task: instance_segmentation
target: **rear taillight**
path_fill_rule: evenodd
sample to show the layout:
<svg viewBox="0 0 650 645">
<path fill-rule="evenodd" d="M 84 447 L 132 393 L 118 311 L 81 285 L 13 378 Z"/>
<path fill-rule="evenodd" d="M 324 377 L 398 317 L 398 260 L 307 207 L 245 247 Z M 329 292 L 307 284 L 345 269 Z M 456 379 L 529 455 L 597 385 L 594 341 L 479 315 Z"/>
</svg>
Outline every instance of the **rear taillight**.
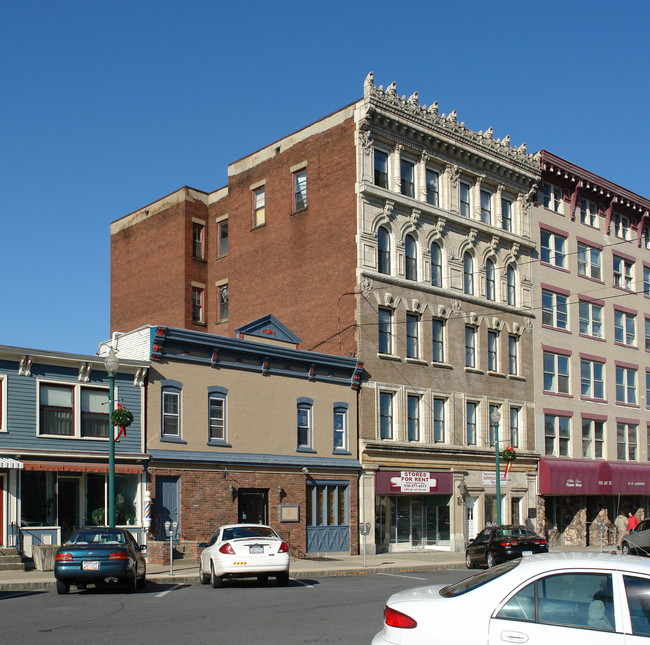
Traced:
<svg viewBox="0 0 650 645">
<path fill-rule="evenodd" d="M 128 554 L 126 552 L 122 551 L 114 551 L 116 552 L 111 552 L 109 556 L 109 560 L 128 560 L 129 558 Z"/>
<path fill-rule="evenodd" d="M 225 543 L 219 548 L 219 552 L 224 554 L 235 555 L 235 553 L 230 543 Z"/>
<path fill-rule="evenodd" d="M 384 613 L 384 621 L 387 626 L 407 629 L 416 628 L 417 623 L 414 619 L 407 615 L 388 606 L 385 606 Z"/>
<path fill-rule="evenodd" d="M 64 561 L 72 561 L 73 557 L 71 553 L 69 552 L 60 552 L 55 555 L 55 561 L 61 562 Z"/>
<path fill-rule="evenodd" d="M 500 546 L 505 547 L 513 546 L 516 543 L 512 542 L 502 542 L 501 541 Z"/>
<path fill-rule="evenodd" d="M 288 552 L 288 545 L 284 542 L 282 542 L 278 550 L 278 553 L 284 553 Z"/>
</svg>

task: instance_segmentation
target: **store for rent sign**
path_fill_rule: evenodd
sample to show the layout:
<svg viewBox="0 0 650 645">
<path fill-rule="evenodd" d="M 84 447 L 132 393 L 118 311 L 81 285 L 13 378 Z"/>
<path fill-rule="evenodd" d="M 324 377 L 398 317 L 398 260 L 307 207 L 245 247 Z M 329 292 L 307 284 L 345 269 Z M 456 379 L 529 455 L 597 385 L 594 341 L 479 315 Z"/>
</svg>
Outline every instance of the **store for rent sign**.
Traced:
<svg viewBox="0 0 650 645">
<path fill-rule="evenodd" d="M 400 489 L 402 493 L 428 493 L 432 490 L 437 488 L 437 478 L 431 477 L 431 473 L 424 471 L 401 471 L 399 478 L 392 478 L 391 483 L 395 485 Z"/>
</svg>

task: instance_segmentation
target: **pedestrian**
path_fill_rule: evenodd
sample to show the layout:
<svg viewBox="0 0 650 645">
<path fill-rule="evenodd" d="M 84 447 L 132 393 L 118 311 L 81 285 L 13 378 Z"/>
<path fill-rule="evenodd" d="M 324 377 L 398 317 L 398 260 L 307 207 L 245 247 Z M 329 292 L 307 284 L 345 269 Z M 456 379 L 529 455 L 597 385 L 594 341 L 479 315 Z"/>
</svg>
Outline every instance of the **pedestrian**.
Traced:
<svg viewBox="0 0 650 645">
<path fill-rule="evenodd" d="M 619 550 L 620 548 L 623 537 L 627 534 L 628 530 L 627 525 L 628 521 L 622 511 L 615 519 L 615 524 L 617 536 L 617 546 Z"/>
<path fill-rule="evenodd" d="M 628 514 L 627 526 L 628 532 L 632 531 L 638 526 L 639 522 L 638 518 L 630 512 Z"/>
</svg>

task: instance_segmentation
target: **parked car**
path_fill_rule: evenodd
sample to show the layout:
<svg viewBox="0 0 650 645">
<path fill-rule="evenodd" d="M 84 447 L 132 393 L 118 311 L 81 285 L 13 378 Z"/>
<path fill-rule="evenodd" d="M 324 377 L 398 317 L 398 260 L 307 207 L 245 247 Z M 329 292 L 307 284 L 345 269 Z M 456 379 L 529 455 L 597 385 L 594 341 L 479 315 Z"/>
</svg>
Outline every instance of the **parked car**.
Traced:
<svg viewBox="0 0 650 645">
<path fill-rule="evenodd" d="M 650 555 L 650 519 L 645 519 L 639 523 L 635 529 L 624 536 L 621 542 L 621 552 L 624 554 Z"/>
<path fill-rule="evenodd" d="M 56 580 L 56 586 L 58 594 L 68 594 L 71 584 L 82 588 L 89 584 L 122 584 L 128 593 L 146 585 L 146 562 L 143 556 L 146 547 L 138 545 L 130 532 L 126 529 L 99 527 L 93 527 L 76 531 L 65 544 L 58 549 L 55 555 L 54 573 Z"/>
<path fill-rule="evenodd" d="M 642 558 L 592 552 L 582 553 L 563 552 L 540 554 L 506 562 L 451 585 L 437 585 L 411 589 L 395 594 L 389 598 L 384 611 L 384 629 L 373 638 L 372 645 L 400 644 L 409 645 L 440 643 L 448 645 L 501 645 L 505 642 L 518 643 L 552 643 L 556 645 L 595 644 L 627 644 L 641 641 L 631 635 L 647 638 L 650 634 L 650 561 Z"/>
<path fill-rule="evenodd" d="M 199 570 L 199 581 L 204 584 L 211 583 L 213 588 L 219 588 L 225 578 L 257 577 L 259 584 L 265 584 L 270 576 L 274 576 L 279 586 L 288 585 L 290 559 L 288 546 L 270 526 L 257 524 L 231 524 L 222 526 L 216 530 L 208 543 L 198 545 L 205 548 L 200 555 Z"/>
<path fill-rule="evenodd" d="M 474 539 L 469 541 L 466 551 L 466 565 L 469 570 L 478 565 L 485 565 L 490 568 L 497 564 L 527 555 L 548 552 L 548 544 L 546 540 L 525 527 L 520 525 L 502 525 L 486 527 Z"/>
</svg>

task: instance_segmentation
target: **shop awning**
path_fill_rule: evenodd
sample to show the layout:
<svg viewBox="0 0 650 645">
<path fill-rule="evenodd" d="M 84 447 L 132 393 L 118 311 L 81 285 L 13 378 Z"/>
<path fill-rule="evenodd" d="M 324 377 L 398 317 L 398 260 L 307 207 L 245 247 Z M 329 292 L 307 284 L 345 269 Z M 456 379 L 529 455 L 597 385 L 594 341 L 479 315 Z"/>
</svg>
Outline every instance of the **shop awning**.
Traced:
<svg viewBox="0 0 650 645">
<path fill-rule="evenodd" d="M 44 462 L 25 462 L 24 465 L 25 470 L 42 471 L 68 472 L 108 474 L 108 465 L 99 464 L 77 463 L 70 462 L 66 463 Z M 131 465 L 115 464 L 115 472 L 118 474 L 134 474 L 141 473 L 143 469 L 142 465 Z"/>
<path fill-rule="evenodd" d="M 633 463 L 628 463 L 610 462 L 612 489 L 615 494 L 635 494 L 650 495 L 650 465 L 645 465 Z"/>
<path fill-rule="evenodd" d="M 12 458 L 4 457 L 0 457 L 0 469 L 23 469 L 23 462 Z"/>
</svg>

